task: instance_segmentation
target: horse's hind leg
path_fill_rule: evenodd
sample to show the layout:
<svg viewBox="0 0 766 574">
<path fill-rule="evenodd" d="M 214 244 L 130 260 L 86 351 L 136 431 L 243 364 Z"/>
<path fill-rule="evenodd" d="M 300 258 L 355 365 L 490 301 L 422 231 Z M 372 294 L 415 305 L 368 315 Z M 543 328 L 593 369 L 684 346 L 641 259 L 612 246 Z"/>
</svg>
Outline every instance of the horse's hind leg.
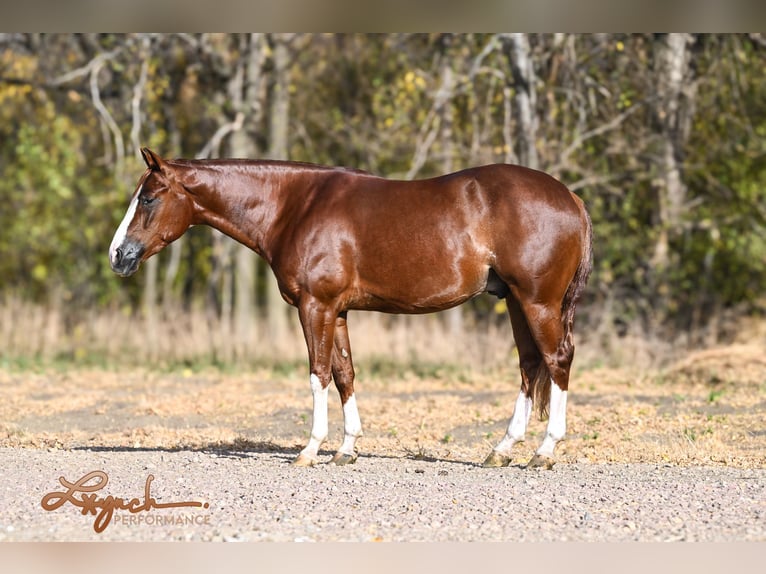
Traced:
<svg viewBox="0 0 766 574">
<path fill-rule="evenodd" d="M 511 452 L 512 448 L 515 443 L 524 441 L 526 430 L 532 411 L 533 402 L 532 395 L 532 386 L 542 362 L 542 357 L 537 347 L 519 303 L 513 296 L 509 295 L 506 300 L 514 335 L 514 340 L 518 350 L 522 383 L 520 392 L 516 401 L 514 411 L 503 439 L 497 444 L 483 463 L 484 467 L 496 467 L 509 465 L 512 459 Z"/>
<path fill-rule="evenodd" d="M 566 430 L 566 412 L 569 375 L 574 351 L 571 335 L 566 333 L 562 321 L 559 301 L 546 303 L 522 301 L 521 305 L 532 335 L 541 354 L 550 379 L 550 396 L 535 394 L 540 402 L 538 410 L 543 414 L 548 406 L 549 417 L 545 436 L 542 443 L 528 464 L 530 468 L 551 468 L 555 462 L 554 451 L 556 444 L 565 438 Z M 543 384 L 538 378 L 536 385 Z"/>
<path fill-rule="evenodd" d="M 361 423 L 354 394 L 354 370 L 346 321 L 346 314 L 342 313 L 336 320 L 332 358 L 332 375 L 340 396 L 344 418 L 344 439 L 341 446 L 330 462 L 339 465 L 355 463 L 358 455 L 355 449 L 356 440 L 362 435 Z"/>
</svg>

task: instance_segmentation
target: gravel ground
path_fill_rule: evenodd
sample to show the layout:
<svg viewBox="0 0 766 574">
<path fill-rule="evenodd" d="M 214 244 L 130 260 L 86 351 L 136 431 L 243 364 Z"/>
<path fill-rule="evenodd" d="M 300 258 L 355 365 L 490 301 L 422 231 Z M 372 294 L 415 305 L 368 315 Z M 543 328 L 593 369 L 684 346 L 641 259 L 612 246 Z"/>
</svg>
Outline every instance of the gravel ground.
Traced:
<svg viewBox="0 0 766 574">
<path fill-rule="evenodd" d="M 559 464 L 551 471 L 529 471 L 518 467 L 488 469 L 462 462 L 361 455 L 355 466 L 296 468 L 289 465 L 293 452 L 174 451 L 130 449 L 49 449 L 0 448 L 0 464 L 4 477 L 0 492 L 0 540 L 81 540 L 368 541 L 766 541 L 766 470 L 651 464 Z M 206 502 L 207 508 L 156 508 L 134 513 L 117 509 L 104 532 L 94 533 L 94 519 L 70 503 L 48 512 L 40 504 L 46 493 L 64 490 L 58 482 L 60 475 L 73 482 L 94 470 L 105 471 L 110 482 L 91 496 L 137 498 L 143 503 L 147 476 L 154 476 L 150 496 L 160 503 L 191 501 Z"/>
</svg>

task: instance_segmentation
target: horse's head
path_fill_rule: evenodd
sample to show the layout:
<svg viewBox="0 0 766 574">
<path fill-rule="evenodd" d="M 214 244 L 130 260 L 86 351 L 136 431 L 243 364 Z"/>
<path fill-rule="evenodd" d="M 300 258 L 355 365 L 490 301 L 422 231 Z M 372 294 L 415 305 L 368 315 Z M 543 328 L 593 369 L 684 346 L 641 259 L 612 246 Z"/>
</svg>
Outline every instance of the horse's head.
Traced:
<svg viewBox="0 0 766 574">
<path fill-rule="evenodd" d="M 118 228 L 110 245 L 109 256 L 112 270 L 122 276 L 129 276 L 135 273 L 141 263 L 181 236 L 192 223 L 193 211 L 193 200 L 178 179 L 174 168 L 147 148 L 142 148 L 141 152 L 148 168 L 139 181 L 137 188 L 132 197 L 127 212 Z"/>
</svg>

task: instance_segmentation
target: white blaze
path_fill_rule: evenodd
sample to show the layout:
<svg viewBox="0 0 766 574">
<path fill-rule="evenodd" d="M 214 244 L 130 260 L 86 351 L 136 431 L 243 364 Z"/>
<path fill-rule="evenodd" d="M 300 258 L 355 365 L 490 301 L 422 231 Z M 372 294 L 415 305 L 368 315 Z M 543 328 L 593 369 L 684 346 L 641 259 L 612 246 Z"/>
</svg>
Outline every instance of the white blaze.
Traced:
<svg viewBox="0 0 766 574">
<path fill-rule="evenodd" d="M 110 246 L 109 254 L 110 258 L 110 262 L 114 263 L 115 261 L 116 250 L 122 245 L 126 237 L 128 228 L 134 217 L 136 210 L 140 193 L 140 188 L 139 190 L 132 199 L 128 209 L 114 236 Z"/>
</svg>

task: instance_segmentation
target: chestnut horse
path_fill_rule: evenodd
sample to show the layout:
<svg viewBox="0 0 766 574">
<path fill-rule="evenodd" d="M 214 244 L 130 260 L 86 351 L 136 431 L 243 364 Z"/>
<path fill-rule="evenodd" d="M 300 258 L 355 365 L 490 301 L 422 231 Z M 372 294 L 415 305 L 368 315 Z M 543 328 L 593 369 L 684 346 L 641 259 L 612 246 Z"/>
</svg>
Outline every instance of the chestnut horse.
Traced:
<svg viewBox="0 0 766 574">
<path fill-rule="evenodd" d="M 484 462 L 485 466 L 508 466 L 513 444 L 523 440 L 534 404 L 542 419 L 549 413 L 545 436 L 528 467 L 552 467 L 555 444 L 565 437 L 568 381 L 574 352 L 573 329 L 575 306 L 591 270 L 591 222 L 582 201 L 557 180 L 541 172 L 515 165 L 488 165 L 420 181 L 391 181 L 360 171 L 293 162 L 236 160 L 165 160 L 146 148 L 141 150 L 147 166 L 108 251 L 112 269 L 121 276 L 131 276 L 144 261 L 181 236 L 191 225 L 208 224 L 257 252 L 271 265 L 284 300 L 297 307 L 308 350 L 313 412 L 311 437 L 293 464 L 310 466 L 318 462 L 318 450 L 328 434 L 328 385 L 334 379 L 343 408 L 345 439 L 330 462 L 341 465 L 356 461 L 355 442 L 363 433 L 354 393 L 354 371 L 347 327 L 348 310 L 371 310 L 392 313 L 429 313 L 456 306 L 485 291 L 506 300 L 520 361 L 521 387 L 506 434 Z"/>
</svg>

